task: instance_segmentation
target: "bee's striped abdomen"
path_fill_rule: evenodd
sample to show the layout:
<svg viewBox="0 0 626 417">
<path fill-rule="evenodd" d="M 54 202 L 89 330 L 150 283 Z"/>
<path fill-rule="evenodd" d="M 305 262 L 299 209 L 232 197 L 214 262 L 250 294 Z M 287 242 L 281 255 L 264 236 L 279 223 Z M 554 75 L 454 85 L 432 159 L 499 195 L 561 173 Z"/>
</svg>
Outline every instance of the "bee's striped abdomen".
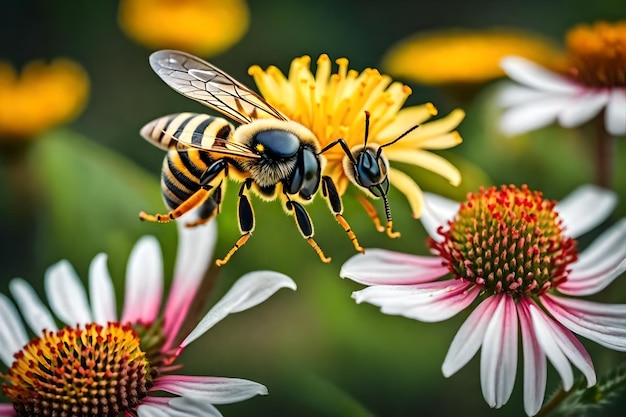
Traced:
<svg viewBox="0 0 626 417">
<path fill-rule="evenodd" d="M 141 136 L 156 146 L 166 150 L 173 149 L 184 149 L 186 144 L 192 144 L 205 149 L 211 148 L 216 138 L 228 140 L 234 128 L 232 124 L 225 119 L 204 114 L 190 113 L 177 113 L 158 118 L 146 124 L 140 131 Z"/>
<path fill-rule="evenodd" d="M 206 152 L 200 150 L 190 149 L 187 151 L 182 151 L 170 150 L 167 154 L 163 163 L 161 179 L 162 193 L 166 204 L 170 209 L 174 209 L 187 199 L 200 188 L 200 179 L 202 175 L 206 170 L 215 160 Z"/>
</svg>

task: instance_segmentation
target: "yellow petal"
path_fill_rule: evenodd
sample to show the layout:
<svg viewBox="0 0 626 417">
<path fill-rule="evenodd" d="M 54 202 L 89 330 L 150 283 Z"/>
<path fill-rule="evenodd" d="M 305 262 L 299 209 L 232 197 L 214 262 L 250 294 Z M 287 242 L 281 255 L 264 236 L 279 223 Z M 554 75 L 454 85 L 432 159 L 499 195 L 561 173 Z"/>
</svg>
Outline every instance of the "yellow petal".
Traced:
<svg viewBox="0 0 626 417">
<path fill-rule="evenodd" d="M 417 219 L 421 216 L 423 209 L 423 205 L 424 203 L 422 190 L 408 175 L 391 167 L 388 173 L 388 177 L 392 185 L 405 195 L 411 208 L 413 217 Z"/>
<path fill-rule="evenodd" d="M 410 148 L 420 148 L 425 147 L 421 144 L 432 138 L 446 134 L 454 130 L 458 126 L 465 116 L 465 112 L 460 109 L 455 109 L 446 116 L 438 119 L 421 124 L 419 127 L 400 140 L 397 145 L 393 145 L 392 147 L 400 146 Z M 378 139 L 379 143 L 386 143 L 391 141 L 399 136 L 384 136 L 380 135 Z M 436 147 L 433 149 L 444 149 L 440 147 Z"/>
<path fill-rule="evenodd" d="M 458 169 L 448 161 L 440 156 L 430 152 L 422 150 L 408 149 L 393 149 L 395 150 L 390 150 L 385 153 L 388 159 L 413 165 L 422 167 L 439 175 L 447 179 L 452 185 L 457 186 L 461 183 L 461 175 Z"/>
<path fill-rule="evenodd" d="M 431 103 L 427 103 L 422 105 L 408 107 L 403 109 L 398 112 L 394 120 L 379 132 L 372 131 L 371 134 L 377 138 L 377 142 L 381 144 L 396 138 L 415 125 L 421 124 L 437 114 L 438 112 L 435 106 Z"/>
</svg>

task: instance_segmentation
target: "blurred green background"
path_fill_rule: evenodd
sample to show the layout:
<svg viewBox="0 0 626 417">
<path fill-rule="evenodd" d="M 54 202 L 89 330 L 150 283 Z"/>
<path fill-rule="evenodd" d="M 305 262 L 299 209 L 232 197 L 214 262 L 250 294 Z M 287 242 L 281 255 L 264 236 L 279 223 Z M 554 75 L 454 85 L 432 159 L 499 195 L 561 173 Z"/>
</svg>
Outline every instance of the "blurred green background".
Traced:
<svg viewBox="0 0 626 417">
<path fill-rule="evenodd" d="M 127 256 L 138 237 L 152 233 L 161 240 L 167 272 L 173 268 L 176 245 L 176 226 L 141 223 L 136 216 L 139 211 L 163 211 L 158 180 L 163 152 L 142 140 L 137 132 L 145 122 L 168 113 L 184 111 L 207 112 L 206 108 L 173 92 L 150 69 L 147 58 L 152 51 L 128 38 L 118 25 L 118 1 L 3 1 L 0 19 L 0 59 L 20 68 L 29 61 L 67 56 L 85 67 L 91 82 L 88 105 L 78 119 L 68 125 L 48 131 L 29 146 L 3 144 L 0 159 L 0 289 L 5 293 L 9 279 L 20 275 L 40 288 L 46 267 L 61 259 L 68 259 L 85 279 L 90 260 L 100 251 L 109 252 L 109 265 L 121 299 Z M 188 373 L 240 377 L 267 384 L 271 395 L 220 407 L 224 415 L 389 416 L 523 415 L 521 366 L 512 399 L 500 410 L 491 410 L 481 398 L 478 357 L 449 380 L 442 377 L 440 367 L 450 342 L 467 314 L 436 324 L 425 324 L 399 317 L 381 315 L 373 305 L 356 305 L 349 295 L 360 286 L 338 277 L 339 268 L 353 253 L 352 246 L 329 212 L 320 198 L 309 209 L 316 228 L 316 241 L 334 261 L 322 265 L 278 204 L 255 201 L 257 225 L 253 238 L 223 269 L 209 303 L 214 303 L 243 272 L 267 268 L 289 274 L 299 284 L 297 293 L 283 291 L 253 310 L 229 317 L 187 349 L 182 358 Z M 378 67 L 388 47 L 404 37 L 429 29 L 507 27 L 531 30 L 561 42 L 564 32 L 576 23 L 624 19 L 626 1 L 541 0 L 513 1 L 319 1 L 249 0 L 250 27 L 240 42 L 209 60 L 248 85 L 254 85 L 246 71 L 251 64 L 275 65 L 285 72 L 293 58 L 304 54 L 350 58 L 350 68 Z M 493 101 L 495 83 L 488 84 L 461 102 L 443 89 L 418 85 L 404 80 L 414 91 L 407 104 L 434 103 L 443 115 L 460 105 L 468 114 L 458 129 L 465 143 L 442 153 L 461 169 L 464 182 L 457 188 L 417 167 L 410 171 L 423 189 L 459 199 L 482 184 L 526 183 L 557 200 L 579 185 L 593 180 L 591 147 L 586 129 L 569 130 L 554 126 L 513 139 L 502 138 L 495 129 L 498 113 Z M 404 196 L 392 189 L 390 200 L 400 239 L 391 240 L 376 232 L 354 197 L 347 193 L 344 212 L 363 245 L 426 254 L 422 224 L 412 219 Z M 217 256 L 225 254 L 239 235 L 235 213 L 235 187 L 230 186 L 219 221 Z M 626 358 L 622 355 L 586 342 L 599 374 Z M 626 198 L 626 148 L 621 138 L 617 145 L 615 190 Z M 625 303 L 626 284 L 621 279 L 595 299 Z M 624 399 L 596 415 L 623 415 Z M 611 221 L 626 215 L 626 201 L 623 197 Z M 550 368 L 548 394 L 559 382 Z M 594 237 L 585 236 L 583 246 Z"/>
</svg>

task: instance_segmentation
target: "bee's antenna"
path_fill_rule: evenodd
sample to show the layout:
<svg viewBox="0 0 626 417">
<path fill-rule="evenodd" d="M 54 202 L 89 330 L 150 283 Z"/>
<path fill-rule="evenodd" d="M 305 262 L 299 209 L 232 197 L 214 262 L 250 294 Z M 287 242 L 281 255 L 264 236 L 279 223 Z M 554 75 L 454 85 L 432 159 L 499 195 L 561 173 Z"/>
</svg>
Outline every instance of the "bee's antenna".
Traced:
<svg viewBox="0 0 626 417">
<path fill-rule="evenodd" d="M 392 141 L 380 146 L 378 149 L 377 154 L 377 158 L 381 155 L 383 146 L 384 147 L 389 146 L 397 142 L 417 128 L 419 127 L 419 125 L 415 125 L 403 133 L 398 137 Z"/>
<path fill-rule="evenodd" d="M 366 147 L 369 134 L 370 112 L 366 110 L 365 113 L 365 126 L 364 145 L 362 146 Z"/>
</svg>

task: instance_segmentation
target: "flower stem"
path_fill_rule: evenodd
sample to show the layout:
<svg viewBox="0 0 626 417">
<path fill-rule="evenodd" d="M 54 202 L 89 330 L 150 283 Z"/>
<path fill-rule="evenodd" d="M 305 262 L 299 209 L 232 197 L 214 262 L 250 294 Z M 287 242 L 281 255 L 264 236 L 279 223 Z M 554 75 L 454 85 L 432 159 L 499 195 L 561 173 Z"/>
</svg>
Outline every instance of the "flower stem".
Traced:
<svg viewBox="0 0 626 417">
<path fill-rule="evenodd" d="M 594 160 L 596 180 L 596 184 L 600 186 L 608 189 L 612 188 L 613 176 L 614 172 L 613 149 L 615 140 L 606 130 L 604 119 L 604 113 L 601 113 L 596 120 L 596 131 L 594 145 Z"/>
<path fill-rule="evenodd" d="M 568 397 L 573 390 L 566 391 L 561 387 L 559 390 L 541 409 L 534 417 L 546 417 L 553 411 Z"/>
</svg>

